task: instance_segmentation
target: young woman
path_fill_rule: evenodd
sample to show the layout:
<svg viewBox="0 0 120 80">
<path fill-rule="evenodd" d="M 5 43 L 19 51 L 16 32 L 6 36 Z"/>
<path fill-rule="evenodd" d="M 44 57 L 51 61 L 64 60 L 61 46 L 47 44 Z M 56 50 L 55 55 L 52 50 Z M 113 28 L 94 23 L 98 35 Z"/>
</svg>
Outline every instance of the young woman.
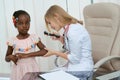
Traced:
<svg viewBox="0 0 120 80">
<path fill-rule="evenodd" d="M 68 66 L 67 64 L 66 69 L 65 71 L 77 77 L 81 80 L 88 80 L 88 78 L 91 79 L 93 71 L 93 61 L 91 53 L 91 40 L 89 35 L 87 31 L 80 23 L 80 21 L 79 21 L 67 13 L 64 9 L 57 5 L 54 5 L 50 7 L 47 11 L 45 15 L 45 20 L 47 27 L 50 32 L 51 28 L 55 30 L 56 31 L 60 31 L 63 27 L 64 31 L 64 36 L 62 36 L 59 38 L 52 37 L 53 39 L 61 41 L 64 45 L 64 47 L 66 50 L 66 52 L 65 53 L 54 50 L 48 49 L 47 48 L 45 49 L 49 51 L 48 52 L 45 56 L 44 54 L 45 57 L 53 55 L 56 55 L 61 57 L 67 60 L 68 60 Z"/>
</svg>

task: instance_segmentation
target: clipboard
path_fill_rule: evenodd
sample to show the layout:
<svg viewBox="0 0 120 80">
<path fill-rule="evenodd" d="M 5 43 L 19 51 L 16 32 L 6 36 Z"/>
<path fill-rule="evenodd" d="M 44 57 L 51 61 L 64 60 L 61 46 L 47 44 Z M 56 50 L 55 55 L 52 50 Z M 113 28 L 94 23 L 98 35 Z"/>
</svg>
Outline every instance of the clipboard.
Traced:
<svg viewBox="0 0 120 80">
<path fill-rule="evenodd" d="M 80 79 L 70 74 L 65 72 L 65 71 L 60 70 L 58 71 L 49 72 L 47 73 L 38 75 L 41 77 L 41 80 L 78 80 Z"/>
</svg>

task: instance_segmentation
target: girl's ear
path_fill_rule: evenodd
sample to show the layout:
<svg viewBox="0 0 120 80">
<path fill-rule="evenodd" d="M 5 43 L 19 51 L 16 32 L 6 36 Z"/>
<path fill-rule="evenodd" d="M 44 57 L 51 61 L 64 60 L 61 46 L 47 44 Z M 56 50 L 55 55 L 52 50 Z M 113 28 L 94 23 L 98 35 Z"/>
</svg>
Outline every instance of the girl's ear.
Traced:
<svg viewBox="0 0 120 80">
<path fill-rule="evenodd" d="M 14 26 L 16 28 L 17 28 L 15 23 Z"/>
</svg>

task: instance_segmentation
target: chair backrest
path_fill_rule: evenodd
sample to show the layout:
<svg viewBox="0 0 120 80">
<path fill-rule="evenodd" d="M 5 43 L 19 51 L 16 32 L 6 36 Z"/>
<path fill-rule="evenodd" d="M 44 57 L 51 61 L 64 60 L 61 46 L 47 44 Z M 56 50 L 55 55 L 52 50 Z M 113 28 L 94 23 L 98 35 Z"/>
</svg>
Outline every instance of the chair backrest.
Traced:
<svg viewBox="0 0 120 80">
<path fill-rule="evenodd" d="M 116 4 L 112 3 L 94 3 L 96 4 L 92 4 L 85 7 L 83 12 L 84 16 L 84 24 L 86 28 L 90 34 L 92 41 L 92 47 L 93 51 L 92 51 L 94 62 L 95 63 L 101 59 L 105 57 L 113 55 L 117 55 L 120 56 L 120 6 Z M 119 70 L 120 68 L 120 60 L 112 60 L 108 62 L 101 67 L 102 70 L 111 71 L 115 70 Z"/>
</svg>

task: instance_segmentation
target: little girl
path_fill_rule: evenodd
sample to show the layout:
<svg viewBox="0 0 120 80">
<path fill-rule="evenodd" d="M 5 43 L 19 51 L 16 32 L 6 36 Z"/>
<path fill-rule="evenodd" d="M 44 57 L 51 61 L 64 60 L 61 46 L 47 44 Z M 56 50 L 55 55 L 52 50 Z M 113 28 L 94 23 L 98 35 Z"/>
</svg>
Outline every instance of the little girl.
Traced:
<svg viewBox="0 0 120 80">
<path fill-rule="evenodd" d="M 8 62 L 12 61 L 14 63 L 12 67 L 11 80 L 21 80 L 22 78 L 25 74 L 25 73 L 30 72 L 39 72 L 39 68 L 37 63 L 35 59 L 36 56 L 42 56 L 46 54 L 47 52 L 48 51 L 44 49 L 45 47 L 42 43 L 40 39 L 37 35 L 33 34 L 29 34 L 28 32 L 30 27 L 30 18 L 29 14 L 26 11 L 20 10 L 16 11 L 15 11 L 13 15 L 13 22 L 15 27 L 18 31 L 18 34 L 14 37 L 9 40 L 8 39 L 7 45 L 8 43 L 8 48 L 6 54 L 5 60 Z M 35 51 L 35 48 L 37 45 L 40 50 L 39 51 Z M 15 52 L 14 53 L 14 54 L 11 53 Z"/>
</svg>

